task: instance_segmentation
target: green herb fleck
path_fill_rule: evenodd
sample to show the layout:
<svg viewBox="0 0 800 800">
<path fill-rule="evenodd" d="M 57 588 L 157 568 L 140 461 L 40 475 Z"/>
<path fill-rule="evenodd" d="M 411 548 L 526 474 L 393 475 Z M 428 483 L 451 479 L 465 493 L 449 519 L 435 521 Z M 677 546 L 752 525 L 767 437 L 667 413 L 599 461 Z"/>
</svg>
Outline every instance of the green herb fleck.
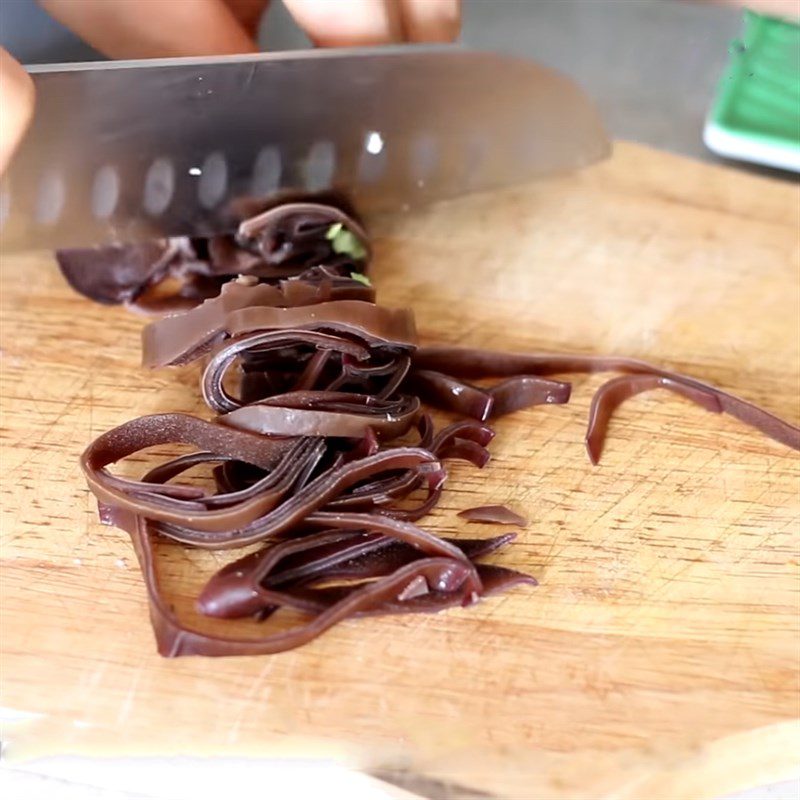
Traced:
<svg viewBox="0 0 800 800">
<path fill-rule="evenodd" d="M 361 273 L 357 272 L 350 272 L 350 278 L 365 285 L 366 286 L 371 287 L 372 285 L 370 279 L 365 275 Z"/>
<path fill-rule="evenodd" d="M 355 260 L 363 260 L 366 256 L 366 249 L 359 239 L 350 231 L 345 228 L 342 223 L 336 223 L 331 225 L 326 233 L 326 237 L 332 244 L 332 248 L 335 253 L 342 255 L 348 255 Z"/>
<path fill-rule="evenodd" d="M 331 241 L 335 239 L 340 233 L 343 229 L 343 224 L 340 222 L 331 224 L 326 233 L 326 239 Z"/>
</svg>

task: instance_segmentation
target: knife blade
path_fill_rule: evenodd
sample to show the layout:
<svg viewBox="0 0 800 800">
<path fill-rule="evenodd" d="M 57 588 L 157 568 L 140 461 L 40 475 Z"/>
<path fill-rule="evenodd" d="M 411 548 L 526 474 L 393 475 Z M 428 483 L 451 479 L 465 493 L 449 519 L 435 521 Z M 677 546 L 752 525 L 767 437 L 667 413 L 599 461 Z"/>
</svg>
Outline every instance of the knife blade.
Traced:
<svg viewBox="0 0 800 800">
<path fill-rule="evenodd" d="M 5 251 L 92 245 L 180 235 L 202 236 L 231 230 L 235 223 L 232 202 L 243 197 L 268 197 L 279 192 L 338 191 L 348 196 L 363 214 L 407 208 L 468 192 L 499 187 L 592 163 L 608 154 L 609 144 L 597 112 L 583 93 L 568 79 L 540 65 L 517 58 L 463 50 L 456 46 L 402 46 L 348 50 L 320 50 L 228 57 L 85 63 L 30 67 L 38 98 L 32 126 L 0 186 L 0 245 Z"/>
</svg>

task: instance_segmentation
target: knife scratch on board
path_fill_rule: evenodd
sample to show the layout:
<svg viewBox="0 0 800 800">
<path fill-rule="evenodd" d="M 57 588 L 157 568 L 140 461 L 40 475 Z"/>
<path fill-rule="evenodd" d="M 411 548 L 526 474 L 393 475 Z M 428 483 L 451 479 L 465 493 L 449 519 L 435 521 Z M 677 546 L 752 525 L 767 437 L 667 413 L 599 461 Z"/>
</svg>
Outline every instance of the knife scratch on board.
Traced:
<svg viewBox="0 0 800 800">
<path fill-rule="evenodd" d="M 118 726 L 124 724 L 127 720 L 132 710 L 135 697 L 145 669 L 145 660 L 142 660 L 136 665 L 133 677 L 120 707 L 115 724 Z"/>
<path fill-rule="evenodd" d="M 252 710 L 254 706 L 254 701 L 259 702 L 259 694 L 272 668 L 274 662 L 270 659 L 267 659 L 263 667 L 253 682 L 251 687 L 242 699 L 235 717 L 228 732 L 226 739 L 227 743 L 233 745 L 239 741 L 241 728 L 248 711 Z M 266 686 L 266 692 L 260 701 L 266 703 L 271 693 L 271 689 L 268 683 Z"/>
</svg>

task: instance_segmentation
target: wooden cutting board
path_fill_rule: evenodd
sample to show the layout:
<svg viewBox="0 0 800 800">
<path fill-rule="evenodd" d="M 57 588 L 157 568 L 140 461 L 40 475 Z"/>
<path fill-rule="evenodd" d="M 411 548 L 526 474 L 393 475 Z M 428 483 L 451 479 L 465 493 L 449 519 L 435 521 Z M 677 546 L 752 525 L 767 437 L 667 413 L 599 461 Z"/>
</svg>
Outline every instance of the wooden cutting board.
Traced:
<svg viewBox="0 0 800 800">
<path fill-rule="evenodd" d="M 124 310 L 94 305 L 68 290 L 46 255 L 4 260 L 2 267 L 2 705 L 31 716 L 5 733 L 9 756 L 46 752 L 321 755 L 383 771 L 405 770 L 505 798 L 702 798 L 793 774 L 797 766 L 800 630 L 800 458 L 729 417 L 711 415 L 662 392 L 632 399 L 615 417 L 600 467 L 591 467 L 581 446 L 589 399 L 601 377 L 576 377 L 570 405 L 529 410 L 498 422 L 492 463 L 483 471 L 457 464 L 441 507 L 425 524 L 440 534 L 491 534 L 497 528 L 464 524 L 455 511 L 482 503 L 508 503 L 532 522 L 496 561 L 534 573 L 541 585 L 433 617 L 371 619 L 343 624 L 307 648 L 274 657 L 164 660 L 156 656 L 139 571 L 126 535 L 100 526 L 76 464 L 79 452 L 97 434 L 141 413 L 176 410 L 203 413 L 193 370 L 147 373 L 139 367 L 139 318 Z M 414 306 L 424 341 L 502 348 L 626 354 L 669 365 L 741 394 L 797 424 L 800 419 L 800 283 L 797 187 L 620 143 L 612 160 L 582 173 L 385 220 L 378 226 L 375 278 L 383 304 Z M 164 569 L 177 606 L 190 612 L 191 592 L 214 561 L 167 553 Z"/>
</svg>

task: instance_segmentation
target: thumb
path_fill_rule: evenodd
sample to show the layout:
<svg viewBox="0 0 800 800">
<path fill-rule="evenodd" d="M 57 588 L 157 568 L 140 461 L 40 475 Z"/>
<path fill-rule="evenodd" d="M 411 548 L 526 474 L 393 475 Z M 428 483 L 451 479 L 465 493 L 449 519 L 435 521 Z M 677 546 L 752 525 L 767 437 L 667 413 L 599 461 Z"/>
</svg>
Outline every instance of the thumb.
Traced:
<svg viewBox="0 0 800 800">
<path fill-rule="evenodd" d="M 31 119 L 34 106 L 34 87 L 31 78 L 18 62 L 4 49 L 0 47 L 0 175 L 5 170 Z"/>
</svg>

